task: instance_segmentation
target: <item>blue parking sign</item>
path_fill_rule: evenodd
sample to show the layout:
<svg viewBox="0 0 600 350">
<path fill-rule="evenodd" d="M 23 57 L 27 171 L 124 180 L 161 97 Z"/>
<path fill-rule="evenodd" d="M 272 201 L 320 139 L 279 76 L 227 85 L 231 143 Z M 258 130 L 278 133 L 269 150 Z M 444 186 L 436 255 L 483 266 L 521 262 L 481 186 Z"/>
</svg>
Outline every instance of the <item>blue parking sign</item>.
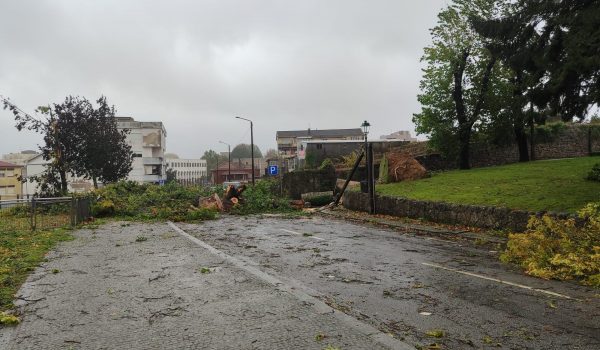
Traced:
<svg viewBox="0 0 600 350">
<path fill-rule="evenodd" d="M 277 175 L 278 173 L 278 166 L 274 165 L 275 166 L 269 166 L 269 174 L 272 175 Z"/>
</svg>

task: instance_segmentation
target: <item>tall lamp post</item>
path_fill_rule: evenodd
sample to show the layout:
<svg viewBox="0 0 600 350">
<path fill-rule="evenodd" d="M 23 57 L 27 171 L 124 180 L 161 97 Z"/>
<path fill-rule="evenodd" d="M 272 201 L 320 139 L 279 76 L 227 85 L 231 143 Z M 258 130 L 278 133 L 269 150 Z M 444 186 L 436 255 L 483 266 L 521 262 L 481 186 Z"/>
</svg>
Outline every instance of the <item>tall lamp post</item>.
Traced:
<svg viewBox="0 0 600 350">
<path fill-rule="evenodd" d="M 253 123 L 251 120 L 237 116 L 235 118 L 243 120 L 250 122 L 251 140 L 251 152 L 252 176 L 252 183 L 254 186 L 255 182 L 255 176 L 254 157 L 254 152 L 253 133 Z"/>
<path fill-rule="evenodd" d="M 368 143 L 368 135 L 370 126 L 371 126 L 369 122 L 365 120 L 361 126 L 364 134 L 365 146 L 366 163 L 367 171 L 367 179 L 369 202 L 369 211 L 372 215 L 375 211 L 374 194 L 374 183 L 373 154 L 372 149 Z"/>
<path fill-rule="evenodd" d="M 231 151 L 230 144 L 226 143 L 222 141 L 220 141 L 218 142 L 224 144 L 228 146 L 228 181 L 231 181 Z"/>
</svg>

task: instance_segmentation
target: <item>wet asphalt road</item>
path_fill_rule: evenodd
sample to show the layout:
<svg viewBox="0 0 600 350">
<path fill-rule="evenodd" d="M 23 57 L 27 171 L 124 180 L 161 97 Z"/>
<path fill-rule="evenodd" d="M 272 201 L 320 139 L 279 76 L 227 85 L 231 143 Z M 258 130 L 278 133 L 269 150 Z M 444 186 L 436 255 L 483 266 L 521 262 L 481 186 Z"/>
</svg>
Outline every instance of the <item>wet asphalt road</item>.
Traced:
<svg viewBox="0 0 600 350">
<path fill-rule="evenodd" d="M 230 255 L 256 263 L 262 271 L 313 289 L 327 304 L 423 349 L 462 349 L 500 348 L 511 349 L 600 349 L 600 291 L 568 283 L 543 280 L 526 276 L 498 262 L 496 251 L 463 241 L 452 242 L 430 237 L 419 236 L 317 216 L 295 219 L 226 216 L 220 220 L 194 224 L 179 224 L 185 231 Z"/>
</svg>

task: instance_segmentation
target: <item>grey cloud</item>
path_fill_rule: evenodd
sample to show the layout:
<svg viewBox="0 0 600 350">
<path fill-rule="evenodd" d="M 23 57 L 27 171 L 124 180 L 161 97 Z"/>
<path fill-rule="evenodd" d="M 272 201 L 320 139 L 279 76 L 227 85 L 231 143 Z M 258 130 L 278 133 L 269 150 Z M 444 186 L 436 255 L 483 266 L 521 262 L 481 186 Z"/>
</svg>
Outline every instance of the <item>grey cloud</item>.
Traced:
<svg viewBox="0 0 600 350">
<path fill-rule="evenodd" d="M 419 61 L 423 47 L 429 43 L 428 29 L 435 24 L 437 12 L 447 3 L 441 0 L 413 1 L 390 0 L 370 1 L 232 1 L 2 1 L 0 15 L 0 92 L 30 112 L 38 105 L 60 101 L 68 94 L 83 95 L 92 100 L 104 93 L 123 115 L 130 115 L 141 120 L 163 120 L 168 131 L 167 150 L 187 157 L 198 156 L 208 148 L 219 149 L 218 140 L 234 143 L 248 140 L 247 126 L 232 117 L 239 115 L 255 120 L 256 141 L 263 150 L 275 146 L 275 130 L 302 128 L 356 127 L 366 118 L 372 123 L 375 136 L 400 129 L 412 129 L 411 115 L 419 109 L 416 99 L 421 74 Z M 32 133 L 16 133 L 9 112 L 0 111 L 0 154 L 32 147 L 41 139 Z"/>
</svg>

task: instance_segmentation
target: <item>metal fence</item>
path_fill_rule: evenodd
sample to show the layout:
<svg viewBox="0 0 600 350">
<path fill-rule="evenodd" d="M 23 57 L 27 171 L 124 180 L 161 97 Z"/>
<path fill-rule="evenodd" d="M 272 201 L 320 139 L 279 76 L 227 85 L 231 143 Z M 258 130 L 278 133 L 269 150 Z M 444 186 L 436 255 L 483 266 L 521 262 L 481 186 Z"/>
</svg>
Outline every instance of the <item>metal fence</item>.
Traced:
<svg viewBox="0 0 600 350">
<path fill-rule="evenodd" d="M 60 197 L 58 198 L 40 198 L 5 200 L 0 200 L 0 229 L 15 229 L 22 230 L 29 229 L 33 230 L 40 229 L 47 229 L 63 227 L 74 226 L 84 221 L 90 217 L 90 200 L 86 198 Z"/>
</svg>

